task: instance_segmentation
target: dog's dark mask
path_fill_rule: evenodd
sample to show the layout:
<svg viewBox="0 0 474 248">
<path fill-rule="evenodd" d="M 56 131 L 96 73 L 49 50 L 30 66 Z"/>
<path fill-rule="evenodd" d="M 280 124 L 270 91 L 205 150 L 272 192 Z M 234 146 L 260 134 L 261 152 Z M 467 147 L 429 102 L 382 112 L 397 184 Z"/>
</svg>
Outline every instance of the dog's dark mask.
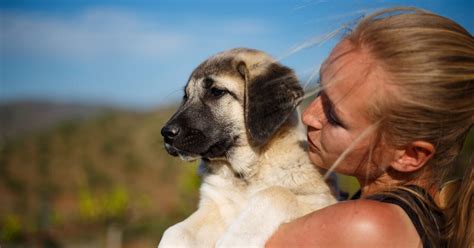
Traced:
<svg viewBox="0 0 474 248">
<path fill-rule="evenodd" d="M 164 138 L 165 147 L 170 154 L 174 156 L 180 155 L 183 157 L 201 157 L 208 158 L 223 157 L 228 150 L 232 145 L 234 141 L 234 137 L 225 132 L 226 128 L 225 123 L 219 122 L 210 110 L 208 106 L 202 103 L 195 103 L 187 105 L 185 101 L 162 129 L 161 132 Z"/>
</svg>

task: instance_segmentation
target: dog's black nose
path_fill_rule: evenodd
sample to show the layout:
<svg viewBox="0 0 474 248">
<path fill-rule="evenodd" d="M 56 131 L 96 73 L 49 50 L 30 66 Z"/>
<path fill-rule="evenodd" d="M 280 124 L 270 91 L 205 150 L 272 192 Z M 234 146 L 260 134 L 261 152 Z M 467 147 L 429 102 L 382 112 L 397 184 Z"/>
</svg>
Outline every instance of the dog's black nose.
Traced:
<svg viewBox="0 0 474 248">
<path fill-rule="evenodd" d="M 162 136 L 168 139 L 172 139 L 176 137 L 179 133 L 180 132 L 180 128 L 176 125 L 165 125 L 161 130 L 161 132 Z"/>
</svg>

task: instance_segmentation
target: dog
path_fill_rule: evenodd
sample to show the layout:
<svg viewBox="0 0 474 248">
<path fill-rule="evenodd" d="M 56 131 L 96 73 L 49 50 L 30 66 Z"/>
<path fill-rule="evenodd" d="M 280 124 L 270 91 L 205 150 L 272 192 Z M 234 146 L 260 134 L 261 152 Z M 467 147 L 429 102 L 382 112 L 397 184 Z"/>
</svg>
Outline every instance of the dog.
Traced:
<svg viewBox="0 0 474 248">
<path fill-rule="evenodd" d="M 202 178 L 198 210 L 182 222 L 172 226 L 165 231 L 158 247 L 262 247 L 281 224 L 336 202 L 335 198 L 321 176 L 321 172 L 310 161 L 306 153 L 305 132 L 300 120 L 297 108 L 303 97 L 304 93 L 293 71 L 262 51 L 244 48 L 236 48 L 216 54 L 199 65 L 190 75 L 180 107 L 161 130 L 167 152 L 186 160 L 202 159 L 198 170 Z"/>
</svg>

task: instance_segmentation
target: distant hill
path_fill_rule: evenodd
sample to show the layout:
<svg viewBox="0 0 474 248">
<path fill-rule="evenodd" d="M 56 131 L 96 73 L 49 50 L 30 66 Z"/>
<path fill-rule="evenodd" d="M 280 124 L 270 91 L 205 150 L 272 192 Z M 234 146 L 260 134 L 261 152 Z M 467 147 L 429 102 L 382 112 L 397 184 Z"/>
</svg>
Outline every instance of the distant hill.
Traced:
<svg viewBox="0 0 474 248">
<path fill-rule="evenodd" d="M 196 208 L 198 193 L 199 178 L 196 174 L 196 163 L 186 163 L 167 154 L 164 148 L 160 130 L 173 111 L 174 107 L 139 113 L 108 108 L 44 103 L 25 103 L 2 107 L 1 120 L 7 119 L 9 136 L 0 147 L 0 244 L 5 247 L 105 247 L 110 237 L 119 237 L 124 247 L 155 247 L 165 228 L 187 216 Z"/>
<path fill-rule="evenodd" d="M 65 103 L 42 101 L 17 101 L 13 102 L 5 103 L 0 104 L 0 130 L 1 138 L 5 139 L 34 131 L 44 130 L 51 127 L 55 124 L 61 121 L 77 119 L 75 120 L 90 118 L 96 116 L 106 111 L 114 111 L 116 108 L 102 106 L 73 103 Z"/>
</svg>

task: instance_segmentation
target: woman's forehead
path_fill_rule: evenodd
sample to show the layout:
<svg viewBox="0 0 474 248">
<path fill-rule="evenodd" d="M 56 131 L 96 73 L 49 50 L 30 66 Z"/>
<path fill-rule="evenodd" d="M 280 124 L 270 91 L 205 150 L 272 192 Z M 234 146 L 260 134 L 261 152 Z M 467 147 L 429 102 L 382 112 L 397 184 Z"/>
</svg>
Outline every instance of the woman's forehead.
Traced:
<svg viewBox="0 0 474 248">
<path fill-rule="evenodd" d="M 360 52 L 351 51 L 335 55 L 338 57 L 330 56 L 321 69 L 321 81 L 324 87 L 329 87 L 330 84 L 334 84 L 339 83 L 342 81 L 348 81 L 347 84 L 361 84 L 366 80 L 370 73 L 370 66 L 368 61 L 362 56 Z"/>
<path fill-rule="evenodd" d="M 331 65 L 345 56 L 345 55 L 350 54 L 351 51 L 354 51 L 354 47 L 350 41 L 346 40 L 343 40 L 337 44 L 333 49 L 326 60 L 323 63 L 321 67 L 321 72 L 322 72 L 328 69 Z"/>
<path fill-rule="evenodd" d="M 372 64 L 373 60 L 362 50 L 356 49 L 348 42 L 341 41 L 334 49 L 329 57 L 321 68 L 321 84 L 323 89 L 344 117 L 354 119 L 358 115 L 356 119 L 362 118 L 368 119 L 366 115 L 368 111 L 368 107 L 373 98 L 378 82 L 380 78 L 376 76 L 378 70 L 374 68 Z"/>
</svg>

